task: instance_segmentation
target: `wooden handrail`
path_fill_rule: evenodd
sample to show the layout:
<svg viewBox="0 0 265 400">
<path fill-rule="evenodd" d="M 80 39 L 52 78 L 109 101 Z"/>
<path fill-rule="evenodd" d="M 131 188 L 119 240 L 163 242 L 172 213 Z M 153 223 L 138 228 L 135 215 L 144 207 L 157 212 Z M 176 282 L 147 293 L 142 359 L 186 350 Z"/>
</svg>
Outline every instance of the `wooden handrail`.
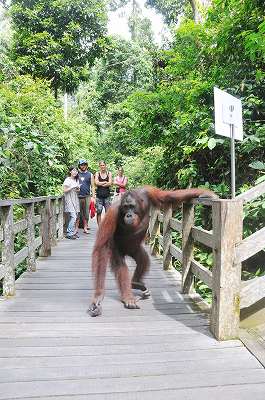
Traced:
<svg viewBox="0 0 265 400">
<path fill-rule="evenodd" d="M 237 196 L 236 195 L 236 199 L 243 201 L 245 203 L 255 200 L 255 199 L 264 194 L 265 194 L 265 181 L 257 185 L 243 193 Z"/>
<path fill-rule="evenodd" d="M 54 200 L 58 199 L 62 199 L 63 196 L 44 196 L 40 197 L 29 198 L 17 199 L 12 199 L 0 200 L 0 207 L 6 206 L 19 205 L 23 205 L 28 204 L 45 202 L 47 199 Z"/>
<path fill-rule="evenodd" d="M 51 246 L 56 245 L 57 241 L 63 237 L 63 200 L 62 196 L 46 196 L 28 199 L 0 200 L 1 221 L 0 234 L 0 242 L 2 242 L 2 262 L 0 265 L 0 279 L 3 279 L 3 296 L 8 297 L 15 295 L 15 270 L 16 266 L 27 259 L 27 271 L 36 271 L 36 250 L 39 250 L 39 255 L 45 257 L 51 254 Z M 27 240 L 26 245 L 21 249 L 15 253 L 14 243 L 15 235 L 21 232 L 25 232 L 25 236 Z M 17 205 L 25 207 L 25 218 L 18 221 L 14 222 L 13 209 Z M 35 225 L 40 225 L 40 235 L 35 238 Z M 35 215 L 34 207 L 36 204 L 40 210 L 40 214 Z"/>
</svg>

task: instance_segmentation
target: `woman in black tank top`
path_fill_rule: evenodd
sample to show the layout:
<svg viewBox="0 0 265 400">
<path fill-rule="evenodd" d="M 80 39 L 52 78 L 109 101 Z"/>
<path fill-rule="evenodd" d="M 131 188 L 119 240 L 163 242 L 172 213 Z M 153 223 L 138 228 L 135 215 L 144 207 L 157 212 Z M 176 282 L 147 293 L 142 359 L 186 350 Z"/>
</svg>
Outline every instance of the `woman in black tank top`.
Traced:
<svg viewBox="0 0 265 400">
<path fill-rule="evenodd" d="M 109 197 L 110 195 L 110 187 L 108 186 L 98 186 L 96 191 L 97 195 L 97 197 L 104 198 Z M 98 176 L 98 181 L 101 182 L 109 182 L 109 171 L 104 179 L 101 175 L 99 171 Z"/>
<path fill-rule="evenodd" d="M 104 161 L 100 161 L 99 165 L 100 167 L 100 171 L 96 172 L 95 177 L 95 184 L 97 188 L 96 191 L 96 202 L 97 220 L 98 224 L 100 223 L 101 219 L 101 214 L 104 208 L 106 213 L 108 208 L 109 208 L 111 204 L 110 191 L 110 187 L 112 184 L 112 176 L 111 172 L 108 172 L 106 168 L 106 164 Z"/>
</svg>

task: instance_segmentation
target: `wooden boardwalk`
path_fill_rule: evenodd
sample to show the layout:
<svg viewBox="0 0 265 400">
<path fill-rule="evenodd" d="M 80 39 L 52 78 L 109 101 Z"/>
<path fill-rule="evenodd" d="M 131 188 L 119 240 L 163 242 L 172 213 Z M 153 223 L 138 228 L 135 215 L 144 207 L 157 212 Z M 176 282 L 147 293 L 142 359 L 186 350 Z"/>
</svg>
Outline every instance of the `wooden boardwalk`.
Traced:
<svg viewBox="0 0 265 400">
<path fill-rule="evenodd" d="M 202 313 L 192 302 L 190 298 L 179 293 L 179 283 L 171 272 L 163 272 L 160 261 L 153 257 L 151 271 L 147 280 L 152 292 L 151 299 L 140 301 L 141 310 L 126 310 L 121 305 L 112 275 L 108 275 L 106 295 L 103 306 L 103 316 L 91 319 L 86 312 L 91 295 L 91 261 L 90 256 L 96 228 L 93 224 L 90 235 L 83 235 L 76 241 L 63 240 L 52 250 L 52 256 L 38 261 L 37 272 L 24 274 L 17 283 L 16 298 L 0 301 L 0 399 L 52 399 L 138 400 L 200 400 L 214 395 L 214 400 L 239 399 L 263 400 L 265 393 L 265 369 L 239 341 L 217 342 L 209 332 L 207 314 Z"/>
</svg>

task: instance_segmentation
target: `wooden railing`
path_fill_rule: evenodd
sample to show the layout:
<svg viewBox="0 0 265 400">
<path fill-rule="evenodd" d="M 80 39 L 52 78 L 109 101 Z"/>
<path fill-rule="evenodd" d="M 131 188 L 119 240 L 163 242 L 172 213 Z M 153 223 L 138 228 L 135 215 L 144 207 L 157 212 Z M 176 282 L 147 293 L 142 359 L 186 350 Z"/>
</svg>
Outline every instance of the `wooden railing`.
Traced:
<svg viewBox="0 0 265 400">
<path fill-rule="evenodd" d="M 236 253 L 235 257 L 241 262 L 245 261 L 252 256 L 265 249 L 265 226 L 263 228 L 244 239 L 236 248 Z M 265 297 L 265 276 L 264 276 L 251 279 L 247 281 L 243 281 L 241 287 L 241 308 L 248 307 Z M 248 191 L 236 197 L 238 200 L 243 201 L 243 205 L 247 203 L 254 200 L 265 193 L 265 181 L 254 187 Z"/>
<path fill-rule="evenodd" d="M 217 339 L 222 340 L 234 338 L 238 336 L 240 316 L 240 307 L 244 307 L 264 296 L 264 288 L 265 282 L 264 278 L 257 278 L 249 282 L 248 284 L 241 282 L 241 262 L 265 247 L 265 227 L 246 239 L 242 240 L 243 226 L 243 206 L 244 202 L 252 200 L 265 192 L 265 185 L 264 183 L 232 200 L 210 199 L 194 199 L 191 203 L 182 204 L 182 221 L 172 218 L 172 208 L 168 208 L 162 211 L 154 209 L 152 210 L 149 229 L 151 246 L 153 254 L 158 254 L 158 247 L 163 250 L 163 269 L 169 269 L 173 258 L 178 260 L 182 265 L 182 291 L 185 295 L 194 293 L 194 277 L 204 282 L 212 291 L 212 302 L 210 324 L 210 329 Z M 208 231 L 194 225 L 194 206 L 201 204 L 212 209 L 212 230 Z M 212 249 L 213 257 L 212 271 L 193 259 L 194 242 L 200 243 L 208 248 Z M 182 249 L 172 243 L 172 231 L 180 232 L 182 236 Z"/>
<path fill-rule="evenodd" d="M 0 243 L 2 258 L 0 265 L 0 279 L 2 280 L 3 296 L 8 297 L 15 295 L 15 270 L 18 265 L 26 259 L 27 265 L 27 271 L 36 271 L 36 252 L 38 251 L 39 256 L 45 257 L 51 255 L 51 247 L 56 245 L 58 239 L 63 237 L 63 201 L 61 196 L 48 196 L 28 199 L 8 200 L 0 200 L 0 216 L 1 220 L 0 231 Z M 26 245 L 15 254 L 15 236 L 21 232 L 25 232 Z M 24 209 L 24 218 L 14 222 L 14 207 L 19 206 Z M 36 226 L 39 226 L 38 236 L 36 238 Z M 37 209 L 38 214 L 34 215 Z"/>
</svg>

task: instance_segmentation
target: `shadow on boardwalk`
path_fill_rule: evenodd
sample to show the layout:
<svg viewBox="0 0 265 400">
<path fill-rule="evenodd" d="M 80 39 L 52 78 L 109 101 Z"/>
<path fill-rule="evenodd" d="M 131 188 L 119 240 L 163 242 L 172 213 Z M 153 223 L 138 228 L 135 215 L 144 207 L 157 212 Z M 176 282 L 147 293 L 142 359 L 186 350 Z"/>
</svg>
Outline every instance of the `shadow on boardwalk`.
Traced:
<svg viewBox="0 0 265 400">
<path fill-rule="evenodd" d="M 92 291 L 91 264 L 90 256 L 96 229 L 94 224 L 90 234 L 75 241 L 62 240 L 54 250 L 52 256 L 38 261 L 37 272 L 24 274 L 17 282 L 17 293 L 14 299 L 0 300 L 0 399 L 59 399 L 128 400 L 135 399 L 148 400 L 203 399 L 207 396 L 214 396 L 215 400 L 222 399 L 264 399 L 265 387 L 265 372 L 262 366 L 247 350 L 240 341 L 217 342 L 209 332 L 207 315 L 200 312 L 188 297 L 180 295 L 178 283 L 171 273 L 163 272 L 159 260 L 153 258 L 150 273 L 147 280 L 152 292 L 152 298 L 139 302 L 141 310 L 126 310 L 121 305 L 113 276 L 108 272 L 107 288 L 103 306 L 103 316 L 91 319 L 86 312 Z"/>
</svg>

